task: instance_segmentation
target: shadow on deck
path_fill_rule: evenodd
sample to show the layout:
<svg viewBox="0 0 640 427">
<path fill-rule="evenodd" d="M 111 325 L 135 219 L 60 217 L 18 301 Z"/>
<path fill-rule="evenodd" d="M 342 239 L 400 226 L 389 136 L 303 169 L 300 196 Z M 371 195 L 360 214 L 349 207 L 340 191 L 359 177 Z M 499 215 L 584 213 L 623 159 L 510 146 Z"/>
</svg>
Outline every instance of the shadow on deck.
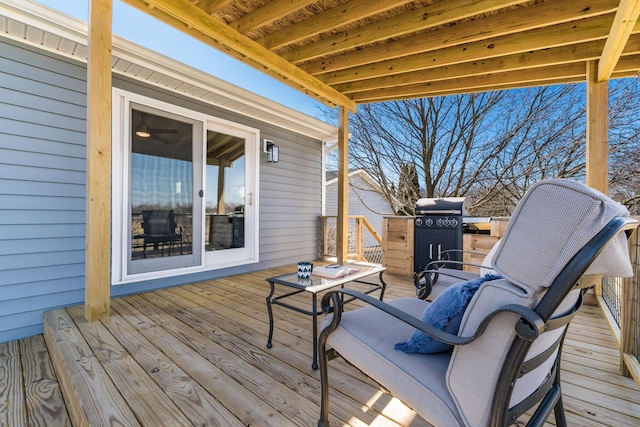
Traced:
<svg viewBox="0 0 640 427">
<path fill-rule="evenodd" d="M 0 425 L 37 425 L 56 426 L 79 425 L 171 426 L 175 425 L 222 426 L 309 426 L 317 423 L 319 399 L 318 373 L 310 368 L 312 346 L 310 318 L 279 307 L 274 308 L 275 327 L 273 348 L 267 349 L 268 320 L 265 299 L 269 288 L 265 278 L 289 272 L 286 267 L 113 299 L 111 318 L 90 324 L 83 320 L 83 306 L 48 312 L 45 317 L 45 346 L 42 336 L 0 345 Z M 586 306 L 572 323 L 565 343 L 563 371 L 563 392 L 569 425 L 578 426 L 640 426 L 640 392 L 633 381 L 619 375 L 619 354 L 598 308 Z M 341 359 L 335 359 L 330 370 L 332 425 L 418 426 L 429 425 L 411 410 Z M 407 278 L 385 275 L 388 284 L 385 300 L 414 294 L 413 286 Z M 61 397 L 61 389 L 65 391 L 64 402 Z M 56 367 L 54 374 L 49 357 Z"/>
</svg>

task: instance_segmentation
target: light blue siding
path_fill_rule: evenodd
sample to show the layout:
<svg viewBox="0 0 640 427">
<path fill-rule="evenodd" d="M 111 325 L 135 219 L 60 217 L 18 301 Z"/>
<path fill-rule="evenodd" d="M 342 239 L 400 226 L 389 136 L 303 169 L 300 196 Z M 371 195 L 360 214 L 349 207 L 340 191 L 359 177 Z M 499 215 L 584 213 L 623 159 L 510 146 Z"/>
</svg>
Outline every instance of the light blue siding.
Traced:
<svg viewBox="0 0 640 427">
<path fill-rule="evenodd" d="M 82 301 L 84 297 L 85 175 L 85 73 L 80 65 L 0 41 L 0 342 L 31 335 L 41 332 L 43 312 L 52 308 Z"/>
<path fill-rule="evenodd" d="M 57 307 L 84 303 L 86 200 L 86 65 L 5 40 L 0 37 L 0 343 L 42 333 L 43 312 Z M 280 147 L 280 163 L 267 163 L 265 156 L 261 156 L 260 193 L 260 262 L 250 265 L 111 287 L 112 296 L 124 295 L 318 258 L 319 254 L 319 216 L 321 212 L 321 145 L 319 141 L 185 97 L 115 75 L 113 86 L 259 129 L 262 137 L 274 140 Z"/>
</svg>

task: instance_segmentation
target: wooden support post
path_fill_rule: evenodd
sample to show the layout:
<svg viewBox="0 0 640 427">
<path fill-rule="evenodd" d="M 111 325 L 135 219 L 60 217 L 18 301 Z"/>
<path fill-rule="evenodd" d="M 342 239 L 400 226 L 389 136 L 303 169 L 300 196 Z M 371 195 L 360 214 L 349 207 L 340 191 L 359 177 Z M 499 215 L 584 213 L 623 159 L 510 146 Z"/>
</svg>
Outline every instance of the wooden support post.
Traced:
<svg viewBox="0 0 640 427">
<path fill-rule="evenodd" d="M 348 257 L 348 158 L 348 141 L 349 137 L 348 124 L 348 110 L 341 105 L 338 109 L 338 183 L 337 218 L 336 249 L 337 262 L 346 262 Z"/>
<path fill-rule="evenodd" d="M 605 194 L 608 194 L 608 89 L 608 81 L 597 81 L 598 65 L 597 61 L 589 61 L 587 64 L 587 109 L 586 150 L 586 184 L 591 187 Z"/>
<path fill-rule="evenodd" d="M 111 170 L 112 86 L 111 66 L 112 40 L 112 0 L 90 0 L 88 42 L 89 50 L 87 72 L 87 174 L 85 282 L 85 316 L 88 322 L 109 316 L 110 305 L 110 235 L 111 213 Z"/>
<path fill-rule="evenodd" d="M 218 168 L 218 189 L 217 214 L 222 215 L 226 214 L 225 197 L 224 188 L 225 190 L 225 167 L 220 160 Z"/>
</svg>

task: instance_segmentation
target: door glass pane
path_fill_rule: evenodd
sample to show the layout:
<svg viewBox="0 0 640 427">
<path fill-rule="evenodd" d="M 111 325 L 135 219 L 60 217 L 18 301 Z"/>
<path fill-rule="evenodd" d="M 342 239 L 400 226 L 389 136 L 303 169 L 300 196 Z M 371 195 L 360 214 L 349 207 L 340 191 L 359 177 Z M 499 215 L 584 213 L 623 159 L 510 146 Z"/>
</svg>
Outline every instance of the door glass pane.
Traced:
<svg viewBox="0 0 640 427">
<path fill-rule="evenodd" d="M 245 139 L 209 130 L 207 134 L 206 165 L 205 218 L 205 246 L 207 251 L 213 251 L 245 247 L 245 239 L 244 235 L 245 225 L 244 209 L 245 199 Z"/>
<path fill-rule="evenodd" d="M 143 263 L 149 260 L 163 258 L 168 262 L 172 258 L 193 253 L 193 157 L 193 124 L 139 110 L 132 109 L 131 121 L 132 125 L 131 136 L 130 182 L 131 242 L 130 260 Z M 171 268 L 170 263 L 156 263 L 152 270 Z"/>
</svg>

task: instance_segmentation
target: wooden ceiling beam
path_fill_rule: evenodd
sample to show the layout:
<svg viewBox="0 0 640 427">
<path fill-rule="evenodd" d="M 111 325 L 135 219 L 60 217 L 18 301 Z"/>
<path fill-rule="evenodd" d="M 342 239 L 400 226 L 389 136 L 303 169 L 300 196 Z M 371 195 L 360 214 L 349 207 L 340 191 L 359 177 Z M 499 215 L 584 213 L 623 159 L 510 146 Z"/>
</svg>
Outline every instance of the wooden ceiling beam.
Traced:
<svg viewBox="0 0 640 427">
<path fill-rule="evenodd" d="M 631 55 L 624 55 L 620 57 L 613 72 L 611 77 L 616 78 L 620 78 L 624 73 L 628 77 L 640 77 L 640 71 L 638 70 L 640 62 L 640 52 L 637 52 Z"/>
<path fill-rule="evenodd" d="M 464 93 L 481 91 L 498 90 L 504 88 L 538 86 L 551 84 L 584 81 L 586 77 L 586 66 L 583 62 L 535 69 L 520 70 L 513 72 L 500 73 L 441 81 L 437 82 L 391 88 L 386 88 L 353 94 L 353 99 L 359 103 L 375 102 L 380 100 L 395 99 L 405 99 L 454 93 Z"/>
<path fill-rule="evenodd" d="M 604 45 L 604 40 L 598 40 L 591 42 L 584 43 L 577 45 L 565 46 L 522 53 L 458 64 L 401 74 L 351 82 L 334 86 L 339 92 L 347 94 L 381 88 L 409 85 L 468 77 L 485 75 L 503 72 L 509 72 L 533 68 L 552 66 L 576 62 L 584 62 L 585 58 L 592 59 L 598 59 Z M 637 37 L 636 45 L 640 47 L 640 37 Z"/>
<path fill-rule="evenodd" d="M 597 81 L 607 80 L 611 75 L 614 69 L 637 22 L 640 15 L 640 1 L 636 0 L 621 0 L 620 5 L 617 11 L 601 57 L 598 63 Z"/>
<path fill-rule="evenodd" d="M 593 17 L 616 12 L 616 0 L 595 0 L 586 11 L 583 4 L 573 1 L 542 3 L 536 5 L 461 23 L 454 26 L 441 28 L 426 34 L 422 33 L 355 51 L 351 51 L 328 57 L 324 57 L 301 65 L 303 70 L 314 73 L 318 70 L 329 72 L 425 52 L 431 51 L 506 35 Z M 299 64 L 303 61 L 324 55 L 319 42 L 283 53 L 281 57 Z M 330 45 L 329 48 L 335 51 Z"/>
<path fill-rule="evenodd" d="M 346 3 L 341 4 L 325 11 L 294 25 L 287 26 L 281 30 L 256 40 L 260 44 L 271 50 L 308 38 L 363 19 L 402 5 L 409 2 L 406 0 L 351 0 Z"/>
<path fill-rule="evenodd" d="M 614 15 L 610 14 L 580 21 L 566 23 L 557 25 L 552 28 L 543 28 L 481 41 L 397 59 L 330 73 L 318 74 L 318 78 L 327 84 L 331 85 L 421 70 L 521 53 L 586 42 L 606 38 Z"/>
<path fill-rule="evenodd" d="M 479 15 L 524 2 L 523 1 L 505 0 L 498 0 L 486 2 L 474 2 L 470 4 L 464 0 L 448 0 L 443 2 L 439 2 L 396 17 L 364 26 L 359 29 L 336 34 L 303 46 L 290 52 L 282 52 L 281 55 L 288 60 L 297 63 L 324 55 L 328 52 L 336 53 L 387 40 L 391 38 L 402 36 L 416 31 L 420 31 L 446 24 L 457 20 Z"/>
<path fill-rule="evenodd" d="M 313 4 L 317 0 L 279 0 L 275 1 L 271 1 L 234 21 L 228 24 L 240 33 L 245 34 L 262 26 L 270 24 L 294 12 Z"/>
<path fill-rule="evenodd" d="M 421 83 L 495 73 L 542 67 L 598 59 L 605 43 L 604 39 L 591 42 L 521 53 L 465 63 L 401 74 L 335 85 L 334 88 L 340 92 L 346 94 L 378 88 L 390 87 Z M 640 33 L 630 36 L 620 61 L 624 61 L 626 71 L 637 69 L 640 62 L 634 63 L 625 58 L 633 55 L 640 54 Z"/>
<path fill-rule="evenodd" d="M 123 0 L 127 3 L 189 35 L 238 59 L 290 86 L 329 106 L 343 106 L 354 113 L 358 107 L 352 100 L 278 56 L 252 40 L 229 27 L 223 21 L 207 15 L 204 11 L 184 0 Z"/>
<path fill-rule="evenodd" d="M 405 96 L 399 96 L 396 98 L 390 98 L 384 99 L 384 102 L 390 102 L 413 98 L 425 98 L 445 96 L 485 92 L 501 90 L 506 90 L 544 86 L 548 86 L 562 84 L 580 83 L 584 82 L 584 77 L 577 77 L 573 79 L 564 78 L 558 79 L 552 79 L 545 81 L 538 81 L 534 83 L 528 82 L 505 84 L 504 85 L 498 84 L 492 87 L 487 87 L 477 88 L 471 87 L 458 90 L 446 90 L 439 92 L 430 91 L 422 93 L 417 93 L 413 96 L 409 97 Z M 359 104 L 363 104 L 382 101 L 377 99 L 369 101 L 359 101 Z"/>
<path fill-rule="evenodd" d="M 199 8 L 203 10 L 210 15 L 214 13 L 222 8 L 231 2 L 233 0 L 203 0 L 195 2 L 191 1 L 193 3 Z"/>
</svg>

